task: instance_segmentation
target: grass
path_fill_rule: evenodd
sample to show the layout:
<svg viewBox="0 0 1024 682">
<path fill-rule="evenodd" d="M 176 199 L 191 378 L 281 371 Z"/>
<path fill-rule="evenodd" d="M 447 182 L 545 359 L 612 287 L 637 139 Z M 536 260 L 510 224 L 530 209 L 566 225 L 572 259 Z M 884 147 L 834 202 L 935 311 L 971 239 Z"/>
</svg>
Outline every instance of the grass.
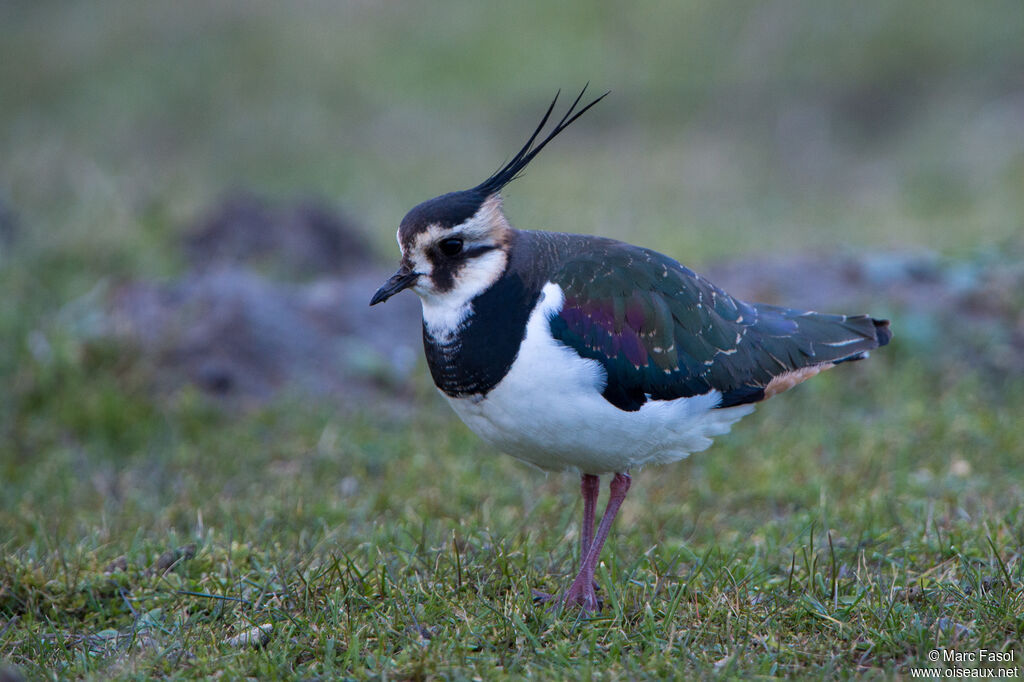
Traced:
<svg viewBox="0 0 1024 682">
<path fill-rule="evenodd" d="M 595 619 L 547 612 L 532 605 L 530 587 L 558 590 L 574 565 L 579 505 L 571 476 L 543 476 L 489 452 L 432 400 L 398 424 L 368 415 L 340 420 L 328 410 L 277 404 L 241 419 L 226 417 L 189 391 L 158 408 L 141 392 L 122 399 L 140 403 L 148 439 L 120 442 L 122 408 L 88 422 L 106 427 L 90 437 L 71 432 L 32 467 L 9 467 L 4 478 L 23 491 L 6 505 L 2 524 L 11 530 L 0 563 L 5 655 L 31 674 L 205 677 L 227 669 L 232 676 L 426 676 L 565 675 L 583 669 L 614 676 L 690 674 L 904 673 L 938 647 L 967 651 L 1015 647 L 1021 635 L 1020 486 L 1009 479 L 1023 434 L 1015 414 L 1021 397 L 998 406 L 970 382 L 930 386 L 934 404 L 918 395 L 933 379 L 920 367 L 902 381 L 885 380 L 899 364 L 879 362 L 810 385 L 763 409 L 713 450 L 682 464 L 638 473 L 600 574 L 606 609 Z M 275 626 L 270 642 L 260 650 L 238 650 L 228 639 L 266 622 Z M 100 384 L 109 366 L 91 370 L 90 385 Z M 884 386 L 880 396 L 865 393 L 859 385 Z M 92 442 L 88 461 L 75 440 Z M 823 420 L 807 421 L 804 412 L 820 410 Z"/>
<path fill-rule="evenodd" d="M 896 341 L 867 361 L 832 371 L 763 406 L 708 451 L 676 465 L 638 471 L 599 570 L 605 609 L 593 619 L 536 608 L 530 588 L 556 591 L 567 584 L 577 560 L 578 481 L 568 475 L 541 475 L 491 451 L 456 420 L 419 371 L 410 409 L 384 403 L 344 409 L 295 394 L 249 410 L 225 410 L 193 388 L 167 392 L 144 357 L 93 332 L 89 321 L 104 287 L 124 279 L 173 277 L 183 269 L 175 246 L 184 224 L 223 190 L 238 184 L 276 195 L 324 193 L 362 217 L 382 253 L 393 257 L 393 227 L 412 203 L 486 175 L 515 147 L 552 90 L 590 81 L 616 92 L 508 192 L 507 205 L 516 224 L 612 234 L 669 252 L 694 265 L 738 251 L 927 246 L 955 256 L 1020 232 L 1024 162 L 1014 115 L 1021 63 L 1018 2 L 985 11 L 961 5 L 862 3 L 863 13 L 825 4 L 732 12 L 706 1 L 649 14 L 548 3 L 492 8 L 465 2 L 449 15 L 366 5 L 308 5 L 302 13 L 261 5 L 169 5 L 163 9 L 107 0 L 75 8 L 13 1 L 0 7 L 0 38 L 11 57 L 0 68 L 0 199 L 18 214 L 17 237 L 0 243 L 0 670 L 49 679 L 361 678 L 906 676 L 936 648 L 1022 652 L 1022 483 L 1024 383 L 975 370 L 969 357 L 935 359 L 900 330 L 914 311 L 893 310 Z M 238 647 L 231 639 L 266 623 L 274 627 L 264 647 Z"/>
</svg>

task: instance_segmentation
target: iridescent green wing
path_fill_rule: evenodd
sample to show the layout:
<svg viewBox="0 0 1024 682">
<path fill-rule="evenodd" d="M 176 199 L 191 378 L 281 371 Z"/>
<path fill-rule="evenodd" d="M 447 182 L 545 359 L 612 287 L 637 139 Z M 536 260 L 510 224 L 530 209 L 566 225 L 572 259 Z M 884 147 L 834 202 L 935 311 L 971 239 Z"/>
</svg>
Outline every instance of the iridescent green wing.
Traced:
<svg viewBox="0 0 1024 682">
<path fill-rule="evenodd" d="M 563 264 L 552 280 L 564 290 L 563 308 L 550 320 L 552 335 L 584 357 L 600 362 L 608 374 L 604 397 L 622 410 L 637 410 L 648 400 L 665 400 L 701 395 L 713 390 L 721 393 L 720 408 L 762 400 L 772 379 L 801 368 L 856 359 L 889 340 L 887 325 L 865 316 L 824 315 L 762 304 L 749 304 L 734 298 L 674 260 L 653 251 L 617 242 L 600 242 L 594 249 Z"/>
</svg>

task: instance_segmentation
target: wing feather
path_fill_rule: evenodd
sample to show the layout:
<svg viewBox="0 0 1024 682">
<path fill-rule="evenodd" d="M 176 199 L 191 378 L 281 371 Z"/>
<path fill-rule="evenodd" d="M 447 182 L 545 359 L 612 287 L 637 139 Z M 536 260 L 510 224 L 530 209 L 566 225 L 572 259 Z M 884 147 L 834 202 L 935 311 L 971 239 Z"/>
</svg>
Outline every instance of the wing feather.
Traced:
<svg viewBox="0 0 1024 682">
<path fill-rule="evenodd" d="M 608 374 L 604 397 L 623 410 L 637 410 L 649 399 L 666 400 L 703 394 L 715 389 L 722 394 L 720 408 L 764 399 L 766 389 L 776 377 L 811 376 L 816 372 L 793 373 L 804 368 L 821 367 L 864 357 L 868 351 L 886 343 L 890 336 L 887 323 L 864 316 L 827 315 L 763 304 L 750 304 L 734 298 L 675 261 L 656 252 L 613 241 L 601 241 L 594 251 L 569 258 L 551 279 L 564 290 L 563 309 L 550 320 L 553 336 L 586 358 L 600 362 Z M 772 394 L 778 386 L 798 383 L 789 379 L 773 384 Z"/>
</svg>

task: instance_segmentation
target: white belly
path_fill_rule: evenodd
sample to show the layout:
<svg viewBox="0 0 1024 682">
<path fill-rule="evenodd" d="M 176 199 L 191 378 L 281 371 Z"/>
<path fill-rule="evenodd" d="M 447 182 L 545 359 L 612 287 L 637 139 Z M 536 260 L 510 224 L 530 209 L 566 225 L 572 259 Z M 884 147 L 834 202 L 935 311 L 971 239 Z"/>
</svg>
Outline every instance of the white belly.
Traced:
<svg viewBox="0 0 1024 682">
<path fill-rule="evenodd" d="M 584 359 L 551 336 L 549 318 L 562 308 L 563 296 L 560 287 L 549 282 L 529 320 L 526 335 L 510 372 L 485 397 L 447 398 L 458 415 L 476 434 L 502 451 L 545 470 L 573 469 L 590 474 L 621 472 L 646 465 L 674 461 L 711 446 L 711 437 L 728 432 L 732 424 L 755 409 L 752 404 L 713 410 L 720 399 L 719 392 L 668 401 L 649 400 L 635 413 L 618 409 L 601 396 L 607 376 L 599 362 Z"/>
</svg>

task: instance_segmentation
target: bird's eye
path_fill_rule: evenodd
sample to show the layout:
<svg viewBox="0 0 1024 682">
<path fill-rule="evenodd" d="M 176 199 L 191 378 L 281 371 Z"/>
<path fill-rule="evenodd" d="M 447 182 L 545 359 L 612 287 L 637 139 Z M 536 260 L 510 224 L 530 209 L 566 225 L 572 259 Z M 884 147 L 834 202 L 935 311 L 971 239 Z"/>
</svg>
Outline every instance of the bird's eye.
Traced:
<svg viewBox="0 0 1024 682">
<path fill-rule="evenodd" d="M 448 238 L 439 242 L 439 248 L 442 254 L 448 257 L 452 257 L 457 255 L 463 250 L 463 240 L 459 238 Z"/>
</svg>

